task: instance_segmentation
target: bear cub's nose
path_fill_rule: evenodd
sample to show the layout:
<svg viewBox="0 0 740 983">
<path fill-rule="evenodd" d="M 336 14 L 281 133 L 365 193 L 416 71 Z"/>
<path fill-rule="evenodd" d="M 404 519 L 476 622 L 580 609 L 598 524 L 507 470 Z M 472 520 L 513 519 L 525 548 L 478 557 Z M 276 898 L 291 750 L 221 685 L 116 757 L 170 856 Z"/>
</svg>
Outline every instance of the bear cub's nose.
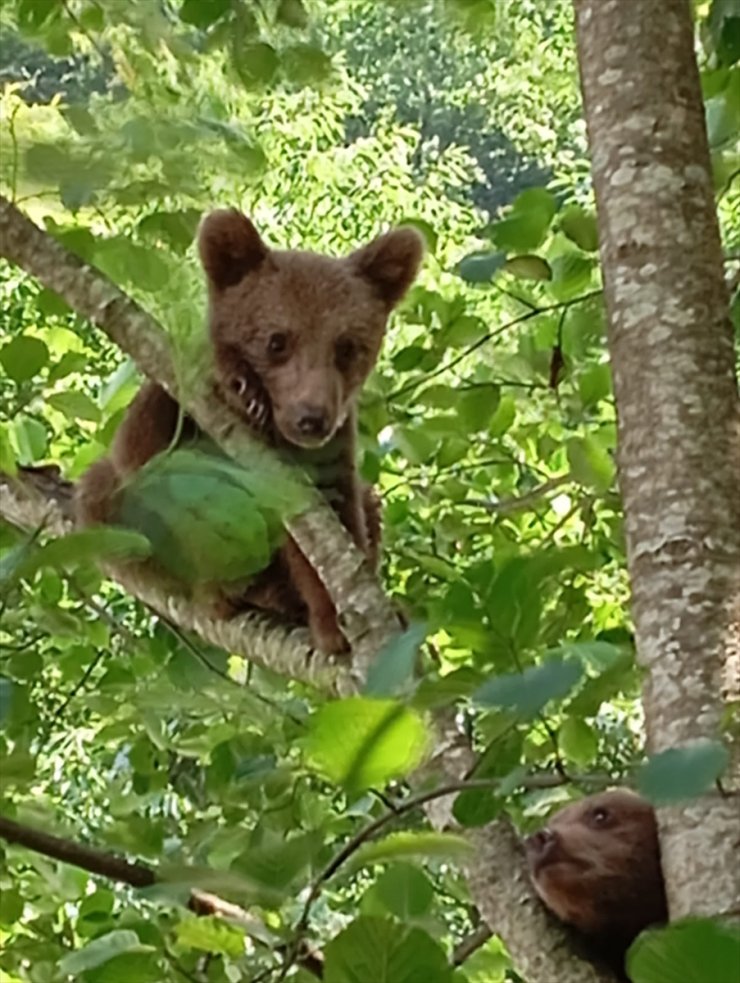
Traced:
<svg viewBox="0 0 740 983">
<path fill-rule="evenodd" d="M 297 423 L 297 429 L 303 436 L 320 438 L 326 435 L 329 429 L 329 423 L 328 416 L 325 411 L 319 408 L 311 407 L 307 407 L 299 417 Z"/>
</svg>

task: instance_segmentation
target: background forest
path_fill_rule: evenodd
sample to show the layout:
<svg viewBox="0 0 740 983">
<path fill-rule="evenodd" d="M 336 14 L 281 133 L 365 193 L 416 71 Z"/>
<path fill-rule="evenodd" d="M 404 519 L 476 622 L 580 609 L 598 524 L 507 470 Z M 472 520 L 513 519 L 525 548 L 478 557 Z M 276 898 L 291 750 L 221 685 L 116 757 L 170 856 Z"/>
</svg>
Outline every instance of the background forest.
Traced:
<svg viewBox="0 0 740 983">
<path fill-rule="evenodd" d="M 597 234 L 568 0 L 12 0 L 0 11 L 0 191 L 60 242 L 105 274 L 155 316 L 174 341 L 184 382 L 204 334 L 205 290 L 192 241 L 201 216 L 213 207 L 235 205 L 251 216 L 269 245 L 343 254 L 396 223 L 414 224 L 428 244 L 423 272 L 394 317 L 378 368 L 362 395 L 360 447 L 362 475 L 377 485 L 384 501 L 384 585 L 413 623 L 375 675 L 376 694 L 339 700 L 182 633 L 102 577 L 95 564 L 112 544 L 73 537 L 36 549 L 48 532 L 0 523 L 0 813 L 161 869 L 164 882 L 137 892 L 27 851 L 0 848 L 0 983 L 141 983 L 315 980 L 300 933 L 323 953 L 327 983 L 370 983 L 362 967 L 385 965 L 371 983 L 494 983 L 521 980 L 497 935 L 465 949 L 480 923 L 464 874 L 465 841 L 433 830 L 421 808 L 393 811 L 405 795 L 441 784 L 429 766 L 416 773 L 435 745 L 429 712 L 456 708 L 458 724 L 480 753 L 473 786 L 448 801 L 460 827 L 479 827 L 505 811 L 524 833 L 536 828 L 554 805 L 601 786 L 634 780 L 644 755 L 644 734 L 629 612 L 621 505 L 615 481 L 615 413 L 606 348 Z M 19 268 L 0 261 L 0 471 L 53 463 L 72 481 L 105 451 L 140 381 L 135 367 L 100 331 Z M 740 13 L 731 0 L 694 3 L 718 211 L 740 335 Z M 195 886 L 248 908 L 250 925 L 189 912 L 184 903 Z M 683 760 L 657 777 L 670 792 L 704 781 Z M 327 874 L 328 864 L 349 843 L 347 859 Z M 377 838 L 361 833 L 384 816 Z M 420 648 L 421 682 L 410 678 Z"/>
</svg>

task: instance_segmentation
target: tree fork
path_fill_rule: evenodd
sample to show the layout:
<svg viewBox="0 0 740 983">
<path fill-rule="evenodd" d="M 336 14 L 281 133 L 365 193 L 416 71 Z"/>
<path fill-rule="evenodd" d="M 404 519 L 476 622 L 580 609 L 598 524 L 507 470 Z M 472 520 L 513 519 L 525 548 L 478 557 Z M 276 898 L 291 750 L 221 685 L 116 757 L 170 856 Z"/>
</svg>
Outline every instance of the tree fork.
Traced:
<svg viewBox="0 0 740 983">
<path fill-rule="evenodd" d="M 694 32 L 688 0 L 575 0 L 578 52 L 600 230 L 600 243 L 618 419 L 620 484 L 625 506 L 627 545 L 638 658 L 647 673 L 643 694 L 650 752 L 721 737 L 725 705 L 722 695 L 726 666 L 740 657 L 740 469 L 733 341 L 698 72 L 694 52 Z M 740 871 L 737 865 L 740 819 L 737 798 L 710 795 L 658 813 L 671 915 L 727 914 L 738 907 Z M 737 784 L 738 747 L 726 783 Z"/>
</svg>

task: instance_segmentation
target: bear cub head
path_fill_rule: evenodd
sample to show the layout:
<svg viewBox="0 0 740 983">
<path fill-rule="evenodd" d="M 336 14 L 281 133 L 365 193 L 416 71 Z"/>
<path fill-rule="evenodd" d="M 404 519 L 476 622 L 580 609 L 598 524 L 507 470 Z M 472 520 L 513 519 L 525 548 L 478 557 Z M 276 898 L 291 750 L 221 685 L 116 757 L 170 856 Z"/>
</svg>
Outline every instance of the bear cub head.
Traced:
<svg viewBox="0 0 740 983">
<path fill-rule="evenodd" d="M 655 813 L 649 802 L 627 789 L 616 789 L 587 797 L 558 811 L 543 828 L 526 839 L 525 850 L 533 883 L 538 894 L 552 912 L 585 936 L 600 939 L 609 949 L 623 953 L 645 927 L 667 921 L 667 909 Z"/>
<path fill-rule="evenodd" d="M 424 253 L 420 236 L 410 228 L 394 229 L 342 259 L 301 251 L 281 251 L 268 249 L 250 220 L 235 209 L 215 211 L 205 218 L 199 233 L 200 257 L 209 282 L 210 328 L 219 380 L 232 406 L 247 419 L 253 418 L 256 393 L 267 400 L 277 434 L 290 444 L 307 449 L 327 444 L 346 420 L 356 396 L 376 362 L 390 312 L 414 280 Z"/>
</svg>

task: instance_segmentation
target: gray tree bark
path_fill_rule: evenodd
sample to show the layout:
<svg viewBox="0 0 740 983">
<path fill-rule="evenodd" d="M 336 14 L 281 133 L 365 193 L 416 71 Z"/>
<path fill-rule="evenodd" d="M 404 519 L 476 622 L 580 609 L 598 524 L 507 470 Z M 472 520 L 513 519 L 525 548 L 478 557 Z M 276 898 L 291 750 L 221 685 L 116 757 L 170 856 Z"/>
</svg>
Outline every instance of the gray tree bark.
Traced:
<svg viewBox="0 0 740 983">
<path fill-rule="evenodd" d="M 647 673 L 643 693 L 649 748 L 653 753 L 699 740 L 723 738 L 725 669 L 740 652 L 740 474 L 733 342 L 698 73 L 694 53 L 694 32 L 688 0 L 575 0 L 578 51 L 600 229 L 600 246 L 609 323 L 609 342 L 618 414 L 619 476 L 625 511 L 628 554 L 638 658 Z M 709 795 L 676 808 L 658 810 L 671 916 L 736 914 L 740 905 L 738 745 L 725 786 L 734 796 Z"/>
</svg>

